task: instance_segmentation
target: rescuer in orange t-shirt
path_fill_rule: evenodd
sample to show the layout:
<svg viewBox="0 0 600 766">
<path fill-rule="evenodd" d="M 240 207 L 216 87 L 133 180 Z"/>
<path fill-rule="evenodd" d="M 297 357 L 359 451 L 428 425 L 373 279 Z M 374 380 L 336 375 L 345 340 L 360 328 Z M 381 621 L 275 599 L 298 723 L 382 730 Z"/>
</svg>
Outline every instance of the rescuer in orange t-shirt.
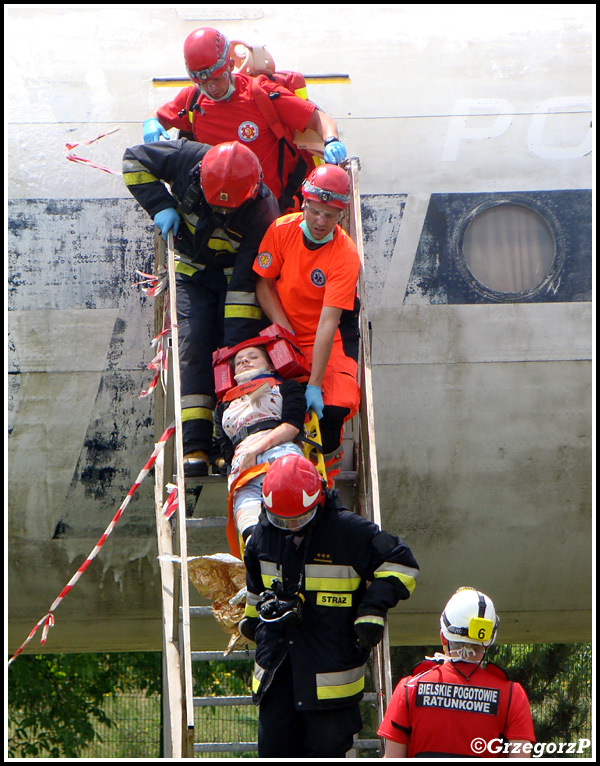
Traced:
<svg viewBox="0 0 600 766">
<path fill-rule="evenodd" d="M 339 471 L 343 423 L 357 413 L 360 397 L 357 380 L 359 303 L 356 291 L 360 260 L 355 244 L 338 223 L 350 200 L 350 183 L 347 173 L 338 166 L 328 164 L 317 167 L 303 184 L 303 212 L 279 217 L 268 229 L 261 243 L 254 267 L 257 274 L 256 294 L 261 307 L 270 320 L 293 332 L 312 368 L 306 389 L 307 410 L 312 409 L 319 419 L 328 477 L 332 479 Z"/>
</svg>

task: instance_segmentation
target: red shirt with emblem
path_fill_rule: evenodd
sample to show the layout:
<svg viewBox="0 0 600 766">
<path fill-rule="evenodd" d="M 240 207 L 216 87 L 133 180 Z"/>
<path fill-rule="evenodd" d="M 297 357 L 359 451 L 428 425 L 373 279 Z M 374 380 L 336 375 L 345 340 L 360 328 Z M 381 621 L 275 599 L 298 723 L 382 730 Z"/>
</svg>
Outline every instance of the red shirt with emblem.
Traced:
<svg viewBox="0 0 600 766">
<path fill-rule="evenodd" d="M 521 685 L 510 681 L 502 669 L 490 663 L 473 671 L 473 664 L 463 663 L 425 661 L 415 667 L 412 675 L 401 679 L 394 691 L 378 734 L 385 738 L 408 746 L 408 757 L 501 757 L 502 742 L 494 742 L 490 749 L 478 750 L 477 744 L 501 739 L 535 742 L 535 738 L 529 702 Z M 470 744 L 478 740 L 473 749 Z"/>
<path fill-rule="evenodd" d="M 278 175 L 279 141 L 270 128 L 267 120 L 257 106 L 252 95 L 251 76 L 235 74 L 236 90 L 227 101 L 213 101 L 206 97 L 201 98 L 202 114 L 194 112 L 193 131 L 195 140 L 211 145 L 236 140 L 245 144 L 258 156 L 263 169 L 264 181 L 278 199 L 282 192 L 282 186 Z M 269 84 L 269 90 L 280 94 L 272 102 L 283 124 L 291 130 L 292 134 L 297 130 L 303 132 L 316 107 L 312 103 L 293 94 L 281 85 Z M 156 110 L 162 125 L 189 132 L 192 128 L 187 108 L 191 95 L 197 91 L 196 86 L 192 85 L 180 91 L 174 99 Z"/>
<path fill-rule="evenodd" d="M 354 242 L 340 226 L 336 226 L 332 240 L 315 250 L 310 250 L 304 245 L 302 231 L 299 225 L 304 218 L 301 212 L 280 217 L 272 223 L 264 236 L 253 268 L 258 275 L 270 279 L 277 279 L 276 285 L 277 293 L 285 313 L 301 346 L 313 344 L 322 308 L 326 306 L 347 310 L 353 310 L 360 264 L 360 258 Z M 341 342 L 338 329 L 334 339 Z"/>
</svg>

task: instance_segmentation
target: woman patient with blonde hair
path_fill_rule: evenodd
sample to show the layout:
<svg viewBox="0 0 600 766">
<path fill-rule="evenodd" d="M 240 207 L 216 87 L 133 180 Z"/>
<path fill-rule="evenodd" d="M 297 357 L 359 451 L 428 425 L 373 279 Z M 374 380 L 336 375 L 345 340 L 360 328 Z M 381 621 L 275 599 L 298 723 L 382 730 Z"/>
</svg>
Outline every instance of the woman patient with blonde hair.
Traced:
<svg viewBox="0 0 600 766">
<path fill-rule="evenodd" d="M 238 534 L 245 543 L 257 521 L 261 506 L 261 490 L 265 472 L 271 462 L 286 454 L 302 454 L 302 450 L 294 441 L 303 432 L 306 409 L 303 387 L 295 380 L 282 380 L 275 370 L 263 345 L 245 347 L 236 353 L 232 363 L 236 386 L 225 395 L 215 410 L 215 432 L 222 454 L 231 466 L 228 478 L 228 487 L 230 515 L 228 527 L 228 539 L 233 552 L 239 547 Z"/>
</svg>

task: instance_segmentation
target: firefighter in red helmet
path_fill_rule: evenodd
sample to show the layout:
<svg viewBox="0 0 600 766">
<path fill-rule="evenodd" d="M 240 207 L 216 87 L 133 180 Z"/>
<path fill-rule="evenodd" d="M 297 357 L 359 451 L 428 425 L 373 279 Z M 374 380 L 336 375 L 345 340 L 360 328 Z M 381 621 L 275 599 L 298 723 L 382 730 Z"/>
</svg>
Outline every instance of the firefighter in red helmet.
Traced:
<svg viewBox="0 0 600 766">
<path fill-rule="evenodd" d="M 213 144 L 234 140 L 242 142 L 256 154 L 262 165 L 266 183 L 279 201 L 282 213 L 293 205 L 293 197 L 311 166 L 299 164 L 300 157 L 294 146 L 294 133 L 312 130 L 325 142 L 325 162 L 340 163 L 346 156 L 346 149 L 339 139 L 336 122 L 314 104 L 265 76 L 257 78 L 238 72 L 234 74 L 229 40 L 218 30 L 206 26 L 192 32 L 184 41 L 184 60 L 192 85 L 184 89 L 170 102 L 152 111 L 144 121 L 143 130 L 145 143 L 169 138 L 168 129 L 175 128 L 197 141 Z M 270 102 L 269 106 L 261 106 L 265 98 Z M 279 123 L 276 128 L 271 109 Z M 278 135 L 280 129 L 284 135 Z"/>
<path fill-rule="evenodd" d="M 328 490 L 312 462 L 302 456 L 288 455 L 275 460 L 266 473 L 262 488 L 263 507 L 259 520 L 246 545 L 244 559 L 247 571 L 247 602 L 239 632 L 257 645 L 252 689 L 254 701 L 259 707 L 258 758 L 343 758 L 352 747 L 353 737 L 363 727 L 358 703 L 363 696 L 365 665 L 371 650 L 382 638 L 387 611 L 403 599 L 409 599 L 420 570 L 409 548 L 400 538 L 381 531 L 378 526 L 340 506 L 336 491 Z"/>
<path fill-rule="evenodd" d="M 123 177 L 129 191 L 152 218 L 166 240 L 170 231 L 174 234 L 178 325 L 179 331 L 184 461 L 184 470 L 187 476 L 207 475 L 213 441 L 213 414 L 215 400 L 212 354 L 218 347 L 231 346 L 258 335 L 264 324 L 255 293 L 252 267 L 262 236 L 279 212 L 277 202 L 262 180 L 262 169 L 256 155 L 244 145 L 234 141 L 212 147 L 186 139 L 135 146 L 126 150 L 123 159 Z"/>
<path fill-rule="evenodd" d="M 200 184 L 207 203 L 214 209 L 222 208 L 228 210 L 240 207 L 245 202 L 255 197 L 259 190 L 263 176 L 261 166 L 256 156 L 244 146 L 236 142 L 228 142 L 214 147 L 209 150 L 201 163 Z"/>
<path fill-rule="evenodd" d="M 305 355 L 311 364 L 311 372 L 306 391 L 307 409 L 314 411 L 319 419 L 328 478 L 331 484 L 340 467 L 343 423 L 357 413 L 361 395 L 357 381 L 359 340 L 357 282 L 360 266 L 360 259 L 355 244 L 339 224 L 343 213 L 350 201 L 351 191 L 348 173 L 339 166 L 326 164 L 317 167 L 304 182 L 302 191 L 304 200 L 302 212 L 281 217 L 270 226 L 261 244 L 254 268 L 257 275 L 256 293 L 262 309 L 272 321 L 294 332 Z"/>
</svg>

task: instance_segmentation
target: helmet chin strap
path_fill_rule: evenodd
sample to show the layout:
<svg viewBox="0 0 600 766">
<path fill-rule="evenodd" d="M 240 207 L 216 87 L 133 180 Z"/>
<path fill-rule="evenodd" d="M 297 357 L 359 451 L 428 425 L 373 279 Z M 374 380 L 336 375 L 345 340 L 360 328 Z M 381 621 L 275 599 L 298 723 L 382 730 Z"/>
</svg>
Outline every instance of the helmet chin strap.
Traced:
<svg viewBox="0 0 600 766">
<path fill-rule="evenodd" d="M 475 649 L 468 646 L 461 646 L 463 647 L 452 649 L 447 649 L 447 656 L 453 661 L 474 662 L 478 662 L 477 658 L 472 659 L 469 655 L 478 655 Z"/>
<path fill-rule="evenodd" d="M 481 645 L 482 646 L 473 645 L 473 649 L 468 646 L 461 646 L 460 648 L 450 649 L 446 640 L 441 635 L 444 653 L 436 652 L 433 657 L 426 657 L 426 659 L 453 663 L 456 671 L 468 681 L 476 672 L 481 666 L 484 661 L 489 647 Z M 464 674 L 459 666 L 455 664 L 461 662 L 475 665 L 471 673 Z M 483 648 L 483 653 L 480 659 L 470 659 L 470 655 L 477 655 L 477 648 Z"/>
</svg>

